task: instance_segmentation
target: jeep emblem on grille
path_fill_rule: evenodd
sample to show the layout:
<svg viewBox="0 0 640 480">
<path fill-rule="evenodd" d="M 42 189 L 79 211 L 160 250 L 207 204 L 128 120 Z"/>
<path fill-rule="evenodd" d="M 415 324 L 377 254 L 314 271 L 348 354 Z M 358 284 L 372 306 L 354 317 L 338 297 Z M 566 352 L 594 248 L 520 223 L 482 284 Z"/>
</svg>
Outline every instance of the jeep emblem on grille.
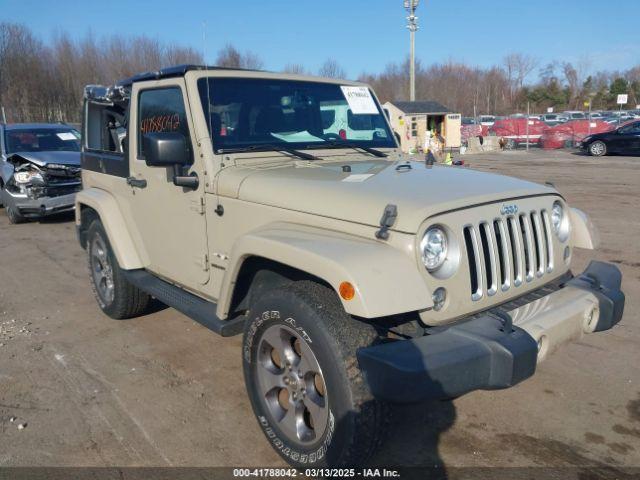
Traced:
<svg viewBox="0 0 640 480">
<path fill-rule="evenodd" d="M 503 204 L 499 212 L 503 215 L 512 215 L 517 213 L 518 211 L 518 206 L 514 204 L 510 205 L 506 204 Z"/>
</svg>

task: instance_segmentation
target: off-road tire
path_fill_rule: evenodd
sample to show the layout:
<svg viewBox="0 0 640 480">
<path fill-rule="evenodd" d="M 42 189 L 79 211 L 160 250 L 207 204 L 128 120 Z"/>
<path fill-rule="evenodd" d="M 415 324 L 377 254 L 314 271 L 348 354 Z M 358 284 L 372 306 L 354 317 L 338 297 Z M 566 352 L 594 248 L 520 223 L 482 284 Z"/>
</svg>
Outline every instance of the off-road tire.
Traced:
<svg viewBox="0 0 640 480">
<path fill-rule="evenodd" d="M 267 292 L 251 306 L 243 337 L 243 364 L 246 388 L 259 424 L 272 447 L 289 463 L 297 467 L 334 467 L 363 465 L 384 441 L 390 422 L 390 410 L 387 404 L 373 399 L 356 359 L 356 351 L 375 342 L 377 335 L 374 327 L 349 317 L 334 291 L 322 285 L 309 281 L 297 281 Z M 271 328 L 280 328 L 280 325 L 298 332 L 316 357 L 324 378 L 328 419 L 324 432 L 316 432 L 311 444 L 306 444 L 288 435 L 280 427 L 259 385 L 258 374 L 264 354 L 260 353 L 264 334 Z"/>
<path fill-rule="evenodd" d="M 588 148 L 589 154 L 592 156 L 603 156 L 607 154 L 607 147 L 605 143 L 601 141 L 597 140 L 590 144 Z"/>
<path fill-rule="evenodd" d="M 151 298 L 148 294 L 131 284 L 125 277 L 123 271 L 120 267 L 114 254 L 103 226 L 99 219 L 93 219 L 87 231 L 87 246 L 89 274 L 94 295 L 102 311 L 113 319 L 125 319 L 142 315 L 148 308 Z M 101 241 L 106 254 L 105 258 L 112 272 L 113 298 L 107 300 L 96 283 L 94 272 L 96 259 L 92 259 L 97 240 Z"/>
<path fill-rule="evenodd" d="M 19 213 L 15 208 L 8 205 L 5 206 L 5 211 L 8 219 L 11 224 L 18 224 L 26 222 L 26 218 Z"/>
</svg>

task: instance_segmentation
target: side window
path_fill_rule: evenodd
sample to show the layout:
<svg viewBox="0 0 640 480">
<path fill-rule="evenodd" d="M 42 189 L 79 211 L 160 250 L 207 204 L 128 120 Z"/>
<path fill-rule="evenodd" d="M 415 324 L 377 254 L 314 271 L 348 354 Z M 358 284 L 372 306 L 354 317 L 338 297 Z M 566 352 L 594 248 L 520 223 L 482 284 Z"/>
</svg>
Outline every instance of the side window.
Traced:
<svg viewBox="0 0 640 480">
<path fill-rule="evenodd" d="M 189 150 L 191 150 L 190 136 L 183 97 L 181 89 L 177 87 L 169 87 L 167 88 L 161 88 L 144 90 L 139 93 L 138 100 L 138 158 L 144 158 L 143 134 L 153 132 L 178 132 L 184 134 Z"/>
<path fill-rule="evenodd" d="M 123 153 L 126 136 L 125 119 L 125 112 L 122 108 L 118 108 L 100 103 L 87 102 L 86 109 L 86 125 L 84 143 L 87 149 L 99 152 L 105 152 L 122 154 Z"/>
<path fill-rule="evenodd" d="M 640 122 L 638 122 L 626 126 L 620 129 L 621 133 L 626 134 L 630 134 L 634 135 L 640 133 Z"/>
</svg>

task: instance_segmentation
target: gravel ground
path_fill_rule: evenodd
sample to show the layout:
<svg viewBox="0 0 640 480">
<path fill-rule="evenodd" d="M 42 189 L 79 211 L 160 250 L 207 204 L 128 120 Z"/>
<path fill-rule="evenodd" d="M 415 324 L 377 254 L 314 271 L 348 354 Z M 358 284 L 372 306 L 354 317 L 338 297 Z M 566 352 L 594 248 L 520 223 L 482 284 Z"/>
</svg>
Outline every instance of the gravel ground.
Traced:
<svg viewBox="0 0 640 480">
<path fill-rule="evenodd" d="M 4 213 L 0 213 L 0 466 L 283 466 L 259 430 L 244 390 L 240 353 L 240 337 L 222 339 L 172 309 L 163 309 L 138 319 L 117 322 L 102 315 L 91 295 L 84 253 L 76 242 L 72 218 L 64 217 L 10 226 Z M 472 393 L 452 402 L 439 402 L 396 408 L 390 441 L 374 461 L 380 464 L 405 465 L 481 466 L 620 467 L 640 466 L 640 235 L 640 157 L 609 157 L 598 159 L 562 152 L 533 151 L 464 156 L 469 167 L 542 182 L 551 180 L 572 205 L 587 211 L 601 232 L 602 244 L 598 251 L 579 251 L 574 257 L 574 271 L 581 271 L 592 258 L 614 262 L 622 269 L 627 302 L 624 319 L 616 329 L 590 336 L 553 354 L 530 380 L 507 391 Z"/>
</svg>

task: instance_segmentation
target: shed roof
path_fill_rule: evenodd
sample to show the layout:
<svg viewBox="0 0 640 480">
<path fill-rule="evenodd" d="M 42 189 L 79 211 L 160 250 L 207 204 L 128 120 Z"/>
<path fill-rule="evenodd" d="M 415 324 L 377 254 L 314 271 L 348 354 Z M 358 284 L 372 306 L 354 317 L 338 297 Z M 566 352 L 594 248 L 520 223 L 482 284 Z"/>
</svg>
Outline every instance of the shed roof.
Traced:
<svg viewBox="0 0 640 480">
<path fill-rule="evenodd" d="M 436 101 L 399 101 L 397 102 L 389 102 L 391 103 L 405 113 L 416 114 L 450 113 L 452 111 Z"/>
</svg>

